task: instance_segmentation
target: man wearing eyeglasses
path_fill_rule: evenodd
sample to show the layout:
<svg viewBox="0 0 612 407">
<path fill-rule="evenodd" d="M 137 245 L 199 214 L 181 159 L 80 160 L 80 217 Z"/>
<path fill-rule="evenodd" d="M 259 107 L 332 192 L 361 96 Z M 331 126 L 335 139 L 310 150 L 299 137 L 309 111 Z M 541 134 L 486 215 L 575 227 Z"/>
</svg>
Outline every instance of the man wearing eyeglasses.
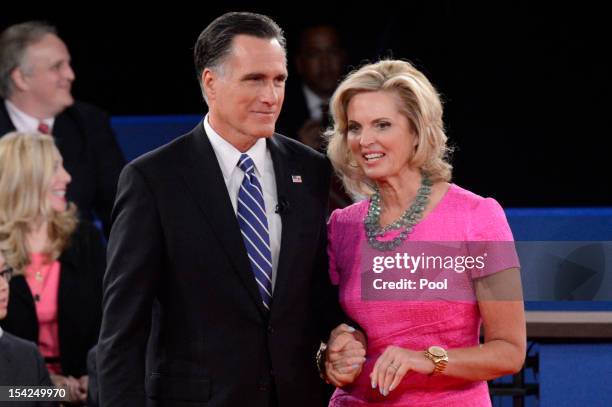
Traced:
<svg viewBox="0 0 612 407">
<path fill-rule="evenodd" d="M 35 344 L 12 335 L 4 331 L 0 327 L 0 386 L 53 386 L 43 359 L 38 350 Z M 9 281 L 13 270 L 5 262 L 4 257 L 0 253 L 0 320 L 4 319 L 8 312 L 9 286 Z M 56 406 L 58 403 L 48 402 L 36 402 L 20 401 L 18 406 L 23 407 L 34 406 L 38 407 L 43 406 Z M 5 405 L 3 401 L 0 405 Z"/>
</svg>

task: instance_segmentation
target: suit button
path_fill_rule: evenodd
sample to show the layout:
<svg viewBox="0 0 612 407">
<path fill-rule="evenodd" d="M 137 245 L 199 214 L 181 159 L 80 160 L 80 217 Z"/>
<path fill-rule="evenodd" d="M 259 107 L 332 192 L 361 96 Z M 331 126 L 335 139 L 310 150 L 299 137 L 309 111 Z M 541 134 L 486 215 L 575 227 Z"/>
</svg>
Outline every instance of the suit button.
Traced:
<svg viewBox="0 0 612 407">
<path fill-rule="evenodd" d="M 269 334 L 273 334 L 274 333 L 274 329 L 270 324 L 267 328 L 267 330 Z"/>
</svg>

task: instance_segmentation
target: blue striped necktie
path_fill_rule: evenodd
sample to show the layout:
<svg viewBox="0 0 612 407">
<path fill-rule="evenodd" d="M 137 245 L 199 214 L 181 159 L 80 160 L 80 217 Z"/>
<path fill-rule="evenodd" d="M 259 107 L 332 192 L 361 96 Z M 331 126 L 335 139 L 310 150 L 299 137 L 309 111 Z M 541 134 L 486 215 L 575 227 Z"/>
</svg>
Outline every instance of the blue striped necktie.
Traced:
<svg viewBox="0 0 612 407">
<path fill-rule="evenodd" d="M 242 154 L 239 161 L 238 166 L 245 174 L 244 178 L 238 193 L 237 210 L 237 218 L 251 265 L 262 299 L 264 307 L 269 311 L 272 294 L 272 258 L 269 237 L 269 232 L 262 187 L 255 174 L 254 161 L 246 154 Z"/>
</svg>

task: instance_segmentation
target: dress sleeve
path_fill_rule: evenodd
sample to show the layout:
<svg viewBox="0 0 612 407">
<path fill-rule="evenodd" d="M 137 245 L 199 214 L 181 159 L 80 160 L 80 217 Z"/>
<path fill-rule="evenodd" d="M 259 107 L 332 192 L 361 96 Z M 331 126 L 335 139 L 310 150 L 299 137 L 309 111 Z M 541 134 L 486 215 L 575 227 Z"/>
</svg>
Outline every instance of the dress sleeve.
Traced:
<svg viewBox="0 0 612 407">
<path fill-rule="evenodd" d="M 472 278 L 481 278 L 511 268 L 519 268 L 520 266 L 514 243 L 513 235 L 504 212 L 502 208 L 496 200 L 492 198 L 486 198 L 479 202 L 476 207 L 472 218 L 469 243 L 471 254 L 475 256 L 484 255 L 483 268 L 472 268 Z"/>
</svg>

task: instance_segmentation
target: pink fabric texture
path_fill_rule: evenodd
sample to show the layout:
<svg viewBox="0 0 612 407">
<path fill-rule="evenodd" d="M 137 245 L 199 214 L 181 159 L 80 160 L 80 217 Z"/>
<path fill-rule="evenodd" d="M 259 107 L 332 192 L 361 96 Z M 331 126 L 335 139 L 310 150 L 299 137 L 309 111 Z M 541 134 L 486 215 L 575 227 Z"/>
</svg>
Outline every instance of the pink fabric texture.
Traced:
<svg viewBox="0 0 612 407">
<path fill-rule="evenodd" d="M 374 405 L 397 406 L 491 406 L 487 382 L 475 382 L 444 376 L 430 376 L 409 372 L 398 387 L 385 397 L 371 387 L 369 376 L 377 359 L 388 346 L 395 345 L 414 350 L 422 351 L 432 345 L 439 345 L 449 349 L 475 346 L 479 344 L 480 315 L 477 302 L 425 301 L 363 301 L 361 294 L 361 280 L 360 249 L 366 240 L 364 222 L 370 201 L 363 201 L 332 213 L 328 226 L 330 269 L 330 276 L 333 283 L 339 286 L 340 303 L 345 312 L 364 329 L 368 339 L 367 358 L 363 369 L 355 383 L 336 390 L 330 403 L 333 407 Z M 513 237 L 502 209 L 494 199 L 481 197 L 451 183 L 450 188 L 433 210 L 417 224 L 408 239 L 419 241 L 512 241 Z M 516 259 L 496 271 L 520 266 Z"/>
<path fill-rule="evenodd" d="M 59 345 L 57 311 L 58 305 L 57 305 L 60 274 L 60 265 L 59 261 L 54 261 L 50 263 L 45 263 L 45 258 L 43 254 L 34 252 L 31 256 L 31 262 L 25 271 L 25 277 L 33 297 L 38 296 L 39 301 L 35 301 L 36 312 L 39 325 L 39 350 L 43 357 L 48 358 L 56 358 L 60 356 Z M 51 373 L 61 373 L 61 369 L 58 362 L 46 365 Z M 36 272 L 40 272 L 40 279 L 36 278 Z"/>
</svg>

